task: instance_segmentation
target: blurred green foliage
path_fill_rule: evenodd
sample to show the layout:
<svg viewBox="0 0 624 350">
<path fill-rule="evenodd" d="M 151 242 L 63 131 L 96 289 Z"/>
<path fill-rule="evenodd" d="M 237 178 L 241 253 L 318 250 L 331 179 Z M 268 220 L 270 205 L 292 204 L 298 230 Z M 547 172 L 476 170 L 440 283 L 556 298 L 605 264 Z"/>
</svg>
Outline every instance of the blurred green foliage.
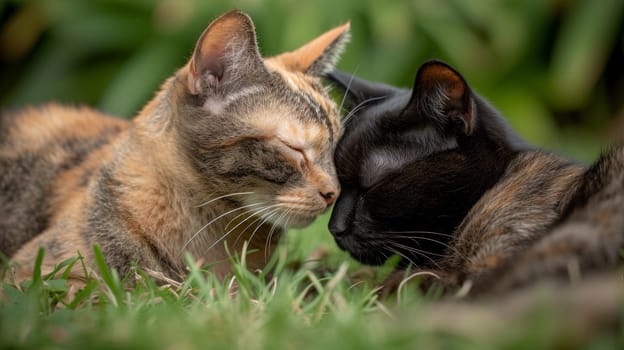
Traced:
<svg viewBox="0 0 624 350">
<path fill-rule="evenodd" d="M 338 67 L 366 78 L 409 87 L 420 64 L 430 58 L 440 58 L 455 66 L 478 92 L 487 98 L 507 116 L 515 127 L 531 142 L 571 154 L 578 158 L 588 160 L 624 132 L 624 1 L 620 0 L 428 0 L 394 1 L 357 0 L 345 1 L 249 0 L 227 1 L 175 0 L 55 0 L 31 1 L 0 0 L 0 101 L 2 108 L 41 103 L 53 100 L 77 104 L 87 104 L 116 115 L 130 118 L 149 99 L 162 81 L 187 60 L 200 33 L 214 17 L 232 8 L 238 8 L 250 14 L 255 22 L 262 53 L 270 55 L 295 48 L 326 30 L 348 20 L 352 20 L 352 40 Z"/>
</svg>

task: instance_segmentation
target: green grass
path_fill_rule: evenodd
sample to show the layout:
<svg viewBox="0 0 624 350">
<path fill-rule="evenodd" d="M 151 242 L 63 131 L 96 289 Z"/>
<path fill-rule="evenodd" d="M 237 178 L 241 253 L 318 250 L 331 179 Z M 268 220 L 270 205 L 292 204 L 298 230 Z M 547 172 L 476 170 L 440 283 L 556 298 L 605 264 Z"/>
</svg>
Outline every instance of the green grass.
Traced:
<svg viewBox="0 0 624 350">
<path fill-rule="evenodd" d="M 0 302 L 0 349 L 106 349 L 117 348 L 140 349 L 343 349 L 464 349 L 587 348 L 601 349 L 620 348 L 624 343 L 624 332 L 609 328 L 579 342 L 565 325 L 565 315 L 542 308 L 527 312 L 524 318 L 503 321 L 488 319 L 487 314 L 496 307 L 473 310 L 468 323 L 463 322 L 448 305 L 443 306 L 435 295 L 420 293 L 414 284 L 407 285 L 399 294 L 380 300 L 375 289 L 391 266 L 374 269 L 356 265 L 331 246 L 324 254 L 318 254 L 317 244 L 330 244 L 327 233 L 315 235 L 325 225 L 322 221 L 304 232 L 290 232 L 264 271 L 252 272 L 245 269 L 245 258 L 232 257 L 233 276 L 220 282 L 188 258 L 189 272 L 185 282 L 168 284 L 138 269 L 133 274 L 122 279 L 107 267 L 98 246 L 93 248 L 99 267 L 92 273 L 82 289 L 71 288 L 66 279 L 69 269 L 85 269 L 79 257 L 60 263 L 54 274 L 42 275 L 40 269 L 35 269 L 32 280 L 16 285 L 6 282 L 1 286 L 4 294 Z M 38 258 L 39 265 L 45 252 L 41 251 Z M 304 258 L 311 255 L 315 261 Z"/>
</svg>

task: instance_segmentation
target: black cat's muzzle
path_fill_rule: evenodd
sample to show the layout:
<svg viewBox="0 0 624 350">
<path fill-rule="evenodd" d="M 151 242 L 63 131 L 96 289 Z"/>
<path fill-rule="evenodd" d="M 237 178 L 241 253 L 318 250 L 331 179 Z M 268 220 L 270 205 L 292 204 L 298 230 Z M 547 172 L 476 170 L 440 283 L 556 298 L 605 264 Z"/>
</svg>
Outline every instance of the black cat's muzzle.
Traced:
<svg viewBox="0 0 624 350">
<path fill-rule="evenodd" d="M 338 198 L 335 203 L 329 223 L 329 229 L 334 237 L 339 237 L 349 235 L 352 229 L 354 215 L 356 202 L 356 194 L 348 189 L 343 188 L 343 192 Z"/>
<path fill-rule="evenodd" d="M 393 254 L 382 246 L 370 245 L 371 242 L 364 238 L 353 234 L 347 234 L 349 235 L 334 236 L 336 243 L 341 249 L 346 251 L 355 259 L 364 264 L 371 265 L 378 265 L 383 264 L 386 259 Z"/>
</svg>

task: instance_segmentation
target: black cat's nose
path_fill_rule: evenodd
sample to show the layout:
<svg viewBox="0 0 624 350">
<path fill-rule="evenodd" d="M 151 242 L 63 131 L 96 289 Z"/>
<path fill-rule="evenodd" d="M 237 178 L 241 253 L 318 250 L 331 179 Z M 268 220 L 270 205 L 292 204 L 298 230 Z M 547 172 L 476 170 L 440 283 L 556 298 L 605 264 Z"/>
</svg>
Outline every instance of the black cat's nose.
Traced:
<svg viewBox="0 0 624 350">
<path fill-rule="evenodd" d="M 351 228 L 353 215 L 354 211 L 355 195 L 353 191 L 349 189 L 347 189 L 340 195 L 335 204 L 331 215 L 328 227 L 333 236 L 336 237 L 347 236 Z"/>
<path fill-rule="evenodd" d="M 338 237 L 343 236 L 346 234 L 348 227 L 346 223 L 346 222 L 340 220 L 336 220 L 332 217 L 329 224 L 329 229 L 333 236 Z"/>
</svg>

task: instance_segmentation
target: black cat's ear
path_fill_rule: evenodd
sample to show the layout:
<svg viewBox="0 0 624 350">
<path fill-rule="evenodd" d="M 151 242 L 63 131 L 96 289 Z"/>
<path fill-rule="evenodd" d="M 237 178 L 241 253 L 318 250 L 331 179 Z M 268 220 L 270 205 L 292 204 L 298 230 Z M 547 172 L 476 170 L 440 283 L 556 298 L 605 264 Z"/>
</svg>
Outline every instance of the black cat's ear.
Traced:
<svg viewBox="0 0 624 350">
<path fill-rule="evenodd" d="M 473 132 L 475 123 L 475 105 L 470 88 L 462 76 L 450 66 L 440 61 L 432 60 L 422 65 L 417 74 L 412 96 L 404 114 L 415 114 L 428 118 L 432 118 L 439 122 L 446 122 L 457 123 L 465 134 L 469 135 Z"/>
<path fill-rule="evenodd" d="M 207 86 L 215 86 L 227 79 L 233 78 L 263 67 L 262 59 L 257 46 L 255 30 L 253 23 L 249 16 L 242 12 L 233 10 L 215 19 L 204 31 L 197 42 L 193 55 L 188 65 L 189 72 L 188 77 L 188 89 L 193 94 L 200 94 Z"/>
<path fill-rule="evenodd" d="M 294 51 L 286 52 L 270 58 L 267 60 L 278 62 L 280 65 L 288 70 L 318 76 L 324 76 L 333 70 L 350 37 L 350 21 L 326 32 L 304 45 Z"/>
<path fill-rule="evenodd" d="M 339 86 L 344 90 L 350 106 L 354 106 L 369 100 L 373 101 L 383 99 L 403 90 L 391 86 L 380 83 L 372 82 L 365 80 L 339 70 L 334 70 L 327 75 L 327 78 Z"/>
</svg>

